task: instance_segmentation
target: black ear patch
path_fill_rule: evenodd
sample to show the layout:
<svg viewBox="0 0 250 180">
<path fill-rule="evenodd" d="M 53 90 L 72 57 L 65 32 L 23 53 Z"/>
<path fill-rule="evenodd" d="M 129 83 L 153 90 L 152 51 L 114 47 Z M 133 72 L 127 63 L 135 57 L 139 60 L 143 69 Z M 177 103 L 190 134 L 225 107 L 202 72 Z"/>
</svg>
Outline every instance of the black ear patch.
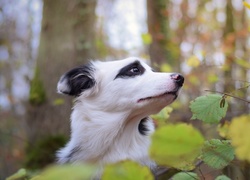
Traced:
<svg viewBox="0 0 250 180">
<path fill-rule="evenodd" d="M 78 96 L 85 90 L 91 88 L 95 85 L 95 81 L 92 75 L 94 73 L 94 69 L 92 65 L 93 64 L 86 64 L 88 65 L 81 66 L 73 69 L 63 75 L 59 81 L 58 84 L 57 88 L 60 93 L 66 94 L 74 96 Z"/>
</svg>

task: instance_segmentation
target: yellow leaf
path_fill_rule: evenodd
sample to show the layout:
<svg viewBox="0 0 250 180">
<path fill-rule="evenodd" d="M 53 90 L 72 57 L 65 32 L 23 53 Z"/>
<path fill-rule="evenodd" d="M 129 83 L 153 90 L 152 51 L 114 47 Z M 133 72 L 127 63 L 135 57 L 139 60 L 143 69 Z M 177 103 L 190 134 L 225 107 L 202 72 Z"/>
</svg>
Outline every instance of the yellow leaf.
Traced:
<svg viewBox="0 0 250 180">
<path fill-rule="evenodd" d="M 245 1 L 243 3 L 244 6 L 250 9 L 250 4 Z"/>
<path fill-rule="evenodd" d="M 72 179 L 76 180 L 81 179 L 91 179 L 96 171 L 96 167 L 89 165 L 79 164 L 75 164 L 73 165 L 59 165 L 61 166 L 56 165 L 50 166 L 45 169 L 39 176 L 34 179 L 39 180 L 49 180 L 66 179 Z"/>
<path fill-rule="evenodd" d="M 210 83 L 214 83 L 218 81 L 219 80 L 218 75 L 214 74 L 209 74 L 208 77 L 208 82 Z"/>
<path fill-rule="evenodd" d="M 150 149 L 150 153 L 152 158 L 159 164 L 173 167 L 184 170 L 191 170 L 195 168 L 193 164 L 195 160 L 200 154 L 204 141 L 202 134 L 192 126 L 183 123 L 181 124 L 169 124 L 161 127 L 156 130 L 152 137 L 152 143 Z"/>
<path fill-rule="evenodd" d="M 222 71 L 229 71 L 230 70 L 230 66 L 227 64 L 222 65 L 222 69 L 221 67 Z"/>
<path fill-rule="evenodd" d="M 190 75 L 188 79 L 190 82 L 191 83 L 194 85 L 199 85 L 201 83 L 199 78 L 195 75 Z"/>
<path fill-rule="evenodd" d="M 192 56 L 191 57 L 187 59 L 187 65 L 191 67 L 198 67 L 200 65 L 200 61 L 198 57 L 194 55 Z"/>
<path fill-rule="evenodd" d="M 135 180 L 133 179 L 140 180 L 152 180 L 154 179 L 152 174 L 149 168 L 138 164 L 135 162 L 127 160 L 128 161 L 122 161 L 114 164 L 110 164 L 106 166 L 105 166 L 103 175 L 101 179 L 106 180 L 115 180 L 119 179 L 126 180 Z M 92 177 L 91 179 L 93 179 Z"/>
<path fill-rule="evenodd" d="M 53 101 L 53 105 L 57 106 L 62 105 L 65 103 L 64 99 L 60 98 L 58 98 Z"/>
<path fill-rule="evenodd" d="M 236 59 L 235 62 L 240 66 L 244 68 L 245 68 L 249 69 L 250 67 L 250 63 L 243 59 Z"/>
<path fill-rule="evenodd" d="M 248 160 L 246 161 L 250 162 L 250 139 L 249 141 L 250 134 L 250 130 L 249 132 L 250 126 L 250 115 L 241 115 L 243 116 L 233 118 L 232 122 L 229 127 L 229 131 L 228 134 L 232 141 L 232 145 L 235 149 L 236 156 L 241 160 Z"/>
<path fill-rule="evenodd" d="M 161 65 L 160 70 L 162 72 L 171 72 L 172 70 L 171 66 L 169 64 L 165 63 Z"/>
<path fill-rule="evenodd" d="M 151 44 L 152 40 L 152 38 L 150 34 L 148 33 L 144 33 L 146 34 L 142 34 L 141 37 L 144 44 L 147 45 Z"/>
<path fill-rule="evenodd" d="M 220 123 L 217 127 L 217 130 L 220 136 L 227 139 L 228 137 L 228 133 L 230 124 L 227 120 L 223 125 L 221 124 Z"/>
</svg>

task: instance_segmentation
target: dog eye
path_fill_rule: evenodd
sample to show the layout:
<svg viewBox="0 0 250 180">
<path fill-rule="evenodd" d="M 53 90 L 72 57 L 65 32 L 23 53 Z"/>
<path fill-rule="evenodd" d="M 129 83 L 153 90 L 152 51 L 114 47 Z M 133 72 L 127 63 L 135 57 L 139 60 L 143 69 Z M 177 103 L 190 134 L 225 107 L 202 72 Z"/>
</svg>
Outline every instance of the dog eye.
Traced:
<svg viewBox="0 0 250 180">
<path fill-rule="evenodd" d="M 136 61 L 122 68 L 118 73 L 115 78 L 115 79 L 119 77 L 122 78 L 134 77 L 140 75 L 142 75 L 145 71 L 144 67 L 141 65 L 139 61 Z"/>
<path fill-rule="evenodd" d="M 130 72 L 135 73 L 140 73 L 140 69 L 138 67 L 134 67 L 130 69 Z"/>
</svg>

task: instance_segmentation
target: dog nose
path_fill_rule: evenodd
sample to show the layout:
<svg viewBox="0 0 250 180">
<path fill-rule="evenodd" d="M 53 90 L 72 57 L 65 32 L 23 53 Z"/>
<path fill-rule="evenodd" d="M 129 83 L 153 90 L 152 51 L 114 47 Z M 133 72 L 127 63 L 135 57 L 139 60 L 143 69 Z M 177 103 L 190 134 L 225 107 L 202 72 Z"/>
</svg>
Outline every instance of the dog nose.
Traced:
<svg viewBox="0 0 250 180">
<path fill-rule="evenodd" d="M 182 86 L 184 82 L 184 77 L 180 74 L 177 73 L 169 75 L 171 76 L 171 80 L 172 79 L 176 82 L 178 86 Z"/>
</svg>

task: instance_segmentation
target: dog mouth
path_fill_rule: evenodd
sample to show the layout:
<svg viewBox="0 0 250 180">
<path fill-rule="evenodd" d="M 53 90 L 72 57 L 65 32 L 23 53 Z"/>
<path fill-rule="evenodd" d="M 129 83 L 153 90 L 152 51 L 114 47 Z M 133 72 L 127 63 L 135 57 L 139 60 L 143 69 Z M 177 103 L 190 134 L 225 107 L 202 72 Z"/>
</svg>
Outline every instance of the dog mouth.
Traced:
<svg viewBox="0 0 250 180">
<path fill-rule="evenodd" d="M 161 98 L 168 95 L 173 95 L 174 97 L 174 101 L 178 96 L 178 90 L 174 90 L 176 91 L 168 91 L 162 94 L 154 96 L 150 96 L 145 98 L 142 98 L 137 101 L 138 103 L 144 101 L 154 99 Z"/>
</svg>

